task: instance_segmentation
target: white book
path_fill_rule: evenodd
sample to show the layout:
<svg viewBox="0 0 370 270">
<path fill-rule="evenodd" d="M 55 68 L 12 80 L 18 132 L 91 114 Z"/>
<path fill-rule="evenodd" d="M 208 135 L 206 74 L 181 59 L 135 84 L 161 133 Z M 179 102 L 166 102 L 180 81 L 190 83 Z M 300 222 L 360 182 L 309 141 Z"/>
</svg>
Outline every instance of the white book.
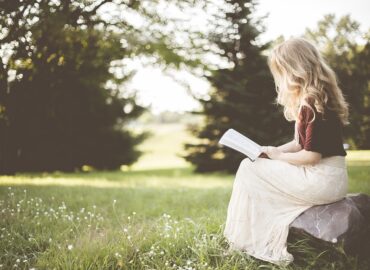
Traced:
<svg viewBox="0 0 370 270">
<path fill-rule="evenodd" d="M 260 154 L 262 153 L 261 146 L 255 142 L 248 138 L 242 134 L 231 128 L 230 128 L 223 134 L 219 141 L 220 144 L 224 145 L 242 153 L 246 155 L 250 160 L 255 161 Z"/>
</svg>

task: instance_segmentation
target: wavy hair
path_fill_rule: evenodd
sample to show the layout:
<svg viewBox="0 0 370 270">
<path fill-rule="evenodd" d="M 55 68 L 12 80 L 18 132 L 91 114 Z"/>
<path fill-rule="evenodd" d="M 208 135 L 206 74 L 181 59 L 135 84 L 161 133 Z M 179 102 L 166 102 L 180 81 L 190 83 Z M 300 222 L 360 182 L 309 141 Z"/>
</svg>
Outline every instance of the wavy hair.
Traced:
<svg viewBox="0 0 370 270">
<path fill-rule="evenodd" d="M 338 85 L 336 74 L 329 66 L 323 58 L 317 48 L 310 42 L 303 38 L 290 38 L 274 47 L 268 57 L 268 64 L 274 79 L 277 96 L 274 103 L 281 104 L 284 108 L 284 116 L 289 121 L 297 120 L 301 106 L 304 104 L 312 109 L 313 105 L 318 113 L 319 111 L 324 117 L 327 109 L 336 113 L 340 121 L 344 125 L 348 125 L 348 109 L 349 105 L 346 101 L 342 92 Z"/>
</svg>

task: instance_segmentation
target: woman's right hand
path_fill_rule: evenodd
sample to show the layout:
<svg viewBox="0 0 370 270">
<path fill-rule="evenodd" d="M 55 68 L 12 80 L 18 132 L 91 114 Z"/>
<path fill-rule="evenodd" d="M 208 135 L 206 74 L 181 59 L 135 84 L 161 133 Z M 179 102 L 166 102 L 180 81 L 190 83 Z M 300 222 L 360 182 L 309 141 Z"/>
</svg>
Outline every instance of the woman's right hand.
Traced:
<svg viewBox="0 0 370 270">
<path fill-rule="evenodd" d="M 258 156 L 261 158 L 265 158 L 270 159 L 267 155 L 267 154 L 263 152 Z"/>
<path fill-rule="evenodd" d="M 283 153 L 278 147 L 272 146 L 262 146 L 261 149 L 264 154 L 265 152 L 267 156 L 271 159 L 280 159 L 281 154 Z"/>
<path fill-rule="evenodd" d="M 264 158 L 270 159 L 266 152 L 267 152 L 267 146 L 262 146 L 261 148 L 262 152 L 259 156 L 259 157 Z"/>
</svg>

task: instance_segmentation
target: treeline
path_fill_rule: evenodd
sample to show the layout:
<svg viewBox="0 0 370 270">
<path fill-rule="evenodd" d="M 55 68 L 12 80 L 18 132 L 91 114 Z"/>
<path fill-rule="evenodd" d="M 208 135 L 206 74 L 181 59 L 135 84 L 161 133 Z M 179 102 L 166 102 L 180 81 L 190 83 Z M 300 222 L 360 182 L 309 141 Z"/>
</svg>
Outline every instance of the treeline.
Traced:
<svg viewBox="0 0 370 270">
<path fill-rule="evenodd" d="M 204 124 L 192 127 L 193 135 L 203 140 L 201 144 L 185 144 L 188 154 L 185 158 L 195 164 L 198 171 L 234 170 L 242 156 L 234 151 L 223 149 L 217 144 L 220 135 L 231 126 L 265 145 L 281 144 L 292 137 L 292 124 L 284 119 L 281 110 L 272 104 L 275 94 L 273 80 L 267 66 L 266 56 L 274 41 L 263 44 L 259 41 L 260 34 L 264 32 L 263 19 L 253 17 L 256 1 L 226 1 L 220 5 L 206 1 L 186 0 L 169 0 L 165 2 L 182 10 L 193 8 L 209 10 L 209 30 L 205 32 L 193 32 L 172 19 L 165 18 L 159 11 L 162 1 L 118 1 L 104 0 L 96 1 L 68 0 L 46 1 L 39 0 L 21 1 L 0 1 L 0 174 L 28 171 L 78 170 L 83 165 L 89 165 L 99 169 L 116 169 L 121 165 L 134 163 L 142 153 L 135 148 L 147 137 L 149 133 L 131 134 L 128 128 L 128 122 L 141 116 L 147 110 L 137 104 L 135 93 L 127 89 L 126 84 L 135 73 L 127 67 L 126 60 L 147 56 L 153 63 L 164 68 L 188 69 L 204 76 L 213 85 L 207 98 L 195 97 L 202 103 L 203 111 L 193 113 L 203 115 L 205 120 Z M 347 16 L 339 19 L 329 14 L 321 21 L 316 29 L 306 30 L 305 37 L 315 40 L 338 75 L 341 86 L 351 105 L 351 124 L 345 131 L 346 141 L 354 148 L 370 149 L 369 96 L 369 33 L 361 33 L 358 24 Z M 211 54 L 227 63 L 223 67 L 212 64 L 205 59 Z M 180 34 L 188 38 L 187 42 L 176 44 L 174 36 Z M 139 17 L 142 22 L 140 28 L 133 23 L 130 14 Z M 172 117 L 160 121 L 177 121 Z"/>
</svg>

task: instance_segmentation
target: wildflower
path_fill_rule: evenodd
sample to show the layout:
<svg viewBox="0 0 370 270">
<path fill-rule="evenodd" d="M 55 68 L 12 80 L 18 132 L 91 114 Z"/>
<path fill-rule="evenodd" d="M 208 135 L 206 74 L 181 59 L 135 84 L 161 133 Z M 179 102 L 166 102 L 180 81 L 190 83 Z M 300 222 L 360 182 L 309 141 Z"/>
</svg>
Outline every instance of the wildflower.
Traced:
<svg viewBox="0 0 370 270">
<path fill-rule="evenodd" d="M 69 246 L 68 244 L 68 250 L 71 250 L 73 247 L 74 246 L 70 244 Z"/>
</svg>

